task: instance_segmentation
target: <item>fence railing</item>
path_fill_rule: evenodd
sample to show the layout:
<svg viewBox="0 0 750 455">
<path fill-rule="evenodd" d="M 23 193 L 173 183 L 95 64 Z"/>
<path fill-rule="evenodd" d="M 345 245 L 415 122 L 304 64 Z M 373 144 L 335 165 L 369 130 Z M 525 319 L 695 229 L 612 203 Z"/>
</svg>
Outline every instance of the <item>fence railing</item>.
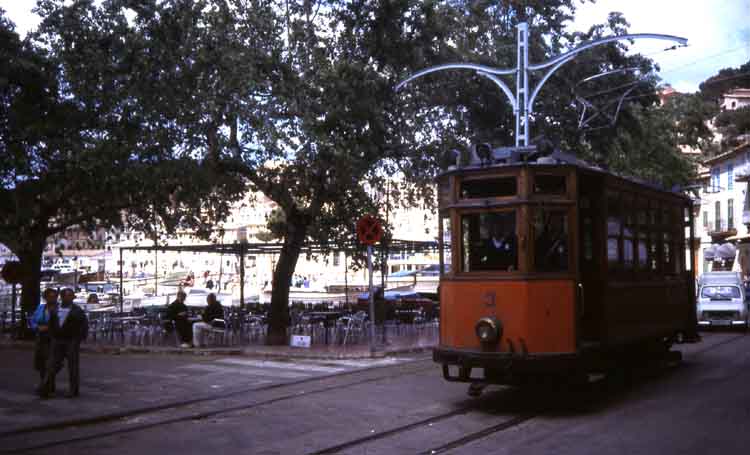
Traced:
<svg viewBox="0 0 750 455">
<path fill-rule="evenodd" d="M 157 316 L 122 316 L 101 315 L 89 317 L 89 335 L 84 344 L 99 346 L 142 347 L 175 347 L 179 345 L 178 333 Z M 311 346 L 361 346 L 370 344 L 369 321 L 360 315 L 353 314 L 332 322 L 299 322 L 287 328 L 287 335 L 303 335 L 310 336 Z M 376 343 L 402 348 L 430 347 L 438 344 L 439 334 L 439 321 L 419 321 L 407 323 L 390 321 L 377 325 L 375 331 Z M 247 347 L 255 345 L 264 345 L 266 341 L 267 325 L 259 319 L 234 317 L 230 315 L 227 319 L 227 327 L 222 330 L 212 330 L 207 335 L 207 345 L 214 347 Z M 6 336 L 10 336 L 9 331 L 5 330 Z M 3 322 L 7 318 L 3 314 Z"/>
</svg>

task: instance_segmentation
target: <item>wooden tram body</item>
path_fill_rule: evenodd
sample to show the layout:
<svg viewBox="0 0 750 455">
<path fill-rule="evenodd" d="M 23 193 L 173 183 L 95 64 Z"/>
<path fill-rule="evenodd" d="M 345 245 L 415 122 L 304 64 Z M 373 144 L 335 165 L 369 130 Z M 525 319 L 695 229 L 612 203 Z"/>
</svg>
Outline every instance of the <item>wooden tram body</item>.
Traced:
<svg viewBox="0 0 750 455">
<path fill-rule="evenodd" d="M 568 376 L 606 369 L 622 357 L 668 350 L 677 334 L 695 332 L 695 292 L 692 272 L 686 270 L 685 237 L 693 238 L 691 200 L 683 195 L 657 189 L 574 161 L 561 164 L 546 159 L 547 165 L 535 162 L 456 168 L 438 176 L 441 252 L 440 302 L 440 343 L 432 357 L 443 365 L 444 378 L 454 381 L 505 384 L 522 383 L 535 376 Z"/>
</svg>

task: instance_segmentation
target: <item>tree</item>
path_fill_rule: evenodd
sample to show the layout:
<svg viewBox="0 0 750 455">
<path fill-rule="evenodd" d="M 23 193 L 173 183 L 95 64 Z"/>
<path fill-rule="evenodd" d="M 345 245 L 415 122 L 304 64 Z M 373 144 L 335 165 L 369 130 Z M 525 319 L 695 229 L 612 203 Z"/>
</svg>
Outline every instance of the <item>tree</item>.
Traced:
<svg viewBox="0 0 750 455">
<path fill-rule="evenodd" d="M 124 15 L 98 29 L 85 20 L 94 7 L 83 1 L 64 10 L 51 2 L 39 2 L 45 21 L 33 39 L 21 40 L 0 10 L 0 153 L 4 158 L 0 163 L 0 240 L 18 256 L 24 268 L 22 307 L 28 313 L 38 304 L 41 260 L 47 237 L 71 227 L 122 226 L 127 223 L 147 231 L 159 228 L 169 232 L 184 224 L 206 232 L 215 217 L 228 211 L 229 195 L 239 194 L 227 179 L 219 180 L 213 166 L 195 160 L 175 147 L 181 143 L 163 133 L 167 130 L 134 103 L 129 93 L 139 81 L 128 77 L 127 68 L 113 68 L 110 63 L 119 52 L 124 61 L 131 51 L 110 38 L 110 33 L 127 31 Z"/>
<path fill-rule="evenodd" d="M 750 131 L 750 108 L 746 107 L 737 109 L 719 111 L 718 107 L 724 95 L 736 88 L 750 88 L 750 61 L 737 68 L 726 68 L 719 70 L 717 74 L 710 77 L 700 84 L 700 97 L 713 107 L 712 114 L 714 124 L 721 136 L 721 140 L 717 148 L 717 152 L 724 151 L 729 148 L 739 145 Z"/>
<path fill-rule="evenodd" d="M 330 247 L 353 240 L 353 223 L 363 212 L 377 212 L 376 192 L 394 191 L 392 199 L 407 205 L 435 201 L 432 180 L 446 151 L 478 141 L 508 146 L 513 140 L 513 111 L 493 84 L 480 77 L 458 71 L 427 77 L 397 95 L 393 89 L 400 80 L 416 70 L 439 63 L 469 61 L 503 67 L 514 65 L 516 24 L 528 20 L 532 35 L 531 60 L 540 61 L 593 37 L 626 32 L 627 24 L 619 14 L 585 33 L 568 33 L 564 28 L 576 10 L 574 0 L 529 0 L 524 2 L 309 0 L 108 0 L 98 6 L 82 1 L 66 7 L 62 1 L 44 0 L 40 9 L 51 37 L 62 37 L 50 45 L 75 73 L 91 66 L 107 76 L 114 109 L 134 110 L 148 127 L 147 142 L 157 151 L 178 149 L 203 160 L 232 181 L 241 175 L 251 191 L 259 191 L 278 204 L 280 212 L 268 229 L 282 239 L 282 250 L 274 272 L 268 339 L 271 343 L 286 342 L 289 284 L 305 242 L 312 241 Z M 585 133 L 578 130 L 576 105 L 577 81 L 603 70 L 637 66 L 646 74 L 653 64 L 645 57 L 624 55 L 625 44 L 613 44 L 591 51 L 548 82 L 537 106 L 532 128 L 563 148 L 607 162 L 619 162 L 633 150 L 645 150 L 636 136 L 626 136 L 638 126 L 653 140 L 659 137 L 645 108 L 656 102 L 655 80 L 621 73 L 610 84 L 641 83 L 614 128 Z M 84 97 L 101 82 L 83 74 L 76 85 Z M 403 186 L 382 184 L 391 175 L 410 183 Z M 594 84 L 588 90 L 611 89 Z M 123 16 L 126 9 L 133 18 L 128 22 Z M 96 88 L 93 99 L 101 99 Z"/>
<path fill-rule="evenodd" d="M 710 77 L 701 83 L 699 87 L 701 96 L 707 101 L 713 103 L 717 103 L 721 98 L 725 94 L 734 88 L 750 88 L 750 61 L 737 68 L 724 68 L 718 71 L 718 73 Z"/>
<path fill-rule="evenodd" d="M 721 111 L 714 119 L 714 124 L 722 136 L 722 146 L 726 148 L 736 146 L 743 142 L 747 141 L 748 134 L 750 134 L 750 106 L 746 106 L 737 109 Z M 744 141 L 740 138 L 745 137 Z"/>
<path fill-rule="evenodd" d="M 666 112 L 670 119 L 676 126 L 675 132 L 677 136 L 677 144 L 693 147 L 700 147 L 713 140 L 713 134 L 708 125 L 709 120 L 716 114 L 717 110 L 715 103 L 708 102 L 698 94 L 688 94 L 676 93 L 668 98 L 663 108 Z"/>
</svg>

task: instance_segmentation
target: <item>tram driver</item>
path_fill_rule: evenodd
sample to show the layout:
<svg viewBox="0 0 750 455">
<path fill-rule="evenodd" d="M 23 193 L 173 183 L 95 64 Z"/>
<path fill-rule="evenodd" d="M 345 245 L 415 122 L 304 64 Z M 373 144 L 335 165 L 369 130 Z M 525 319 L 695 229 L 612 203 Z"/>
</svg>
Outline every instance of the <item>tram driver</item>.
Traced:
<svg viewBox="0 0 750 455">
<path fill-rule="evenodd" d="M 477 269 L 486 270 L 492 270 L 513 271 L 517 269 L 517 244 L 515 216 L 515 212 L 501 212 L 488 214 L 483 217 L 483 226 L 489 234 L 488 238 L 484 242 L 483 254 L 480 255 L 480 263 Z"/>
</svg>

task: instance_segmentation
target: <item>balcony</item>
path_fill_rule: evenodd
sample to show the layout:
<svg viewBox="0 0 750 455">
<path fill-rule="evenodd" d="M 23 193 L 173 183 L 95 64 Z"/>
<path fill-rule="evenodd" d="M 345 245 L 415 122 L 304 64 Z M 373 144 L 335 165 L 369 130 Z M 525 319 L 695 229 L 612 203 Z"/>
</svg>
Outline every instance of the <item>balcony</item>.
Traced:
<svg viewBox="0 0 750 455">
<path fill-rule="evenodd" d="M 734 170 L 734 181 L 739 182 L 750 182 L 750 165 L 746 164 Z"/>
<path fill-rule="evenodd" d="M 737 234 L 737 230 L 735 226 L 734 222 L 730 223 L 725 219 L 717 219 L 708 225 L 708 232 L 711 237 L 720 238 L 728 237 Z M 745 212 L 743 212 L 743 222 L 745 217 Z"/>
</svg>

